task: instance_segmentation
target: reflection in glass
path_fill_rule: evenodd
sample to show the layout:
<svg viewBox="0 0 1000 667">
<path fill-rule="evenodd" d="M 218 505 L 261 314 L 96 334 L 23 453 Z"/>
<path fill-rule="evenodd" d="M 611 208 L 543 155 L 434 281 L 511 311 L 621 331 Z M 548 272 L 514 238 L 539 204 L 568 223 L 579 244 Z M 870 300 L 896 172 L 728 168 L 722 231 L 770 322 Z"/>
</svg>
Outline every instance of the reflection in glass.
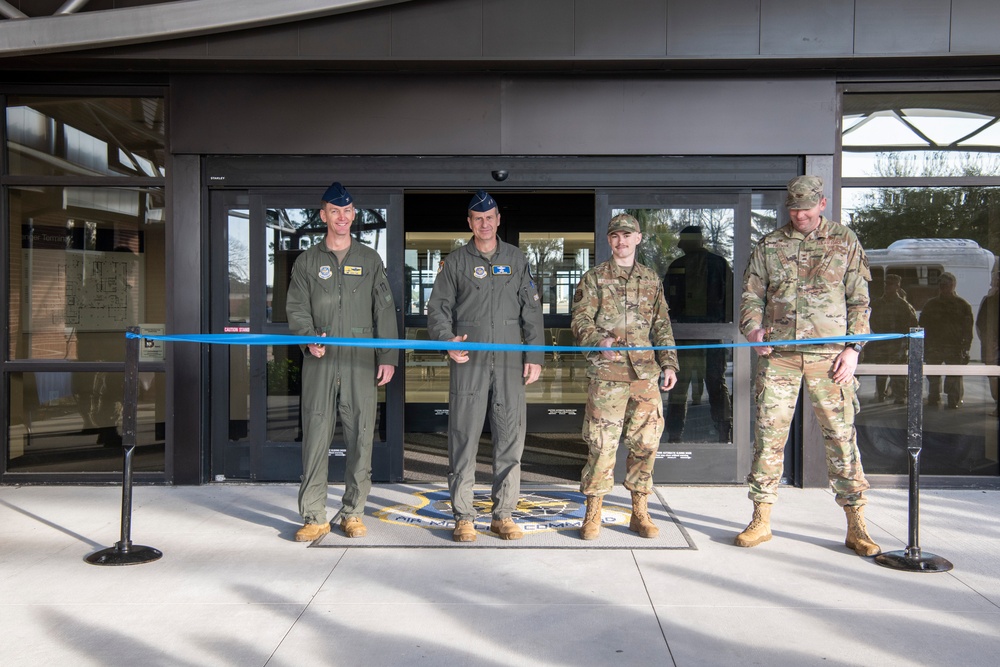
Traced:
<svg viewBox="0 0 1000 667">
<path fill-rule="evenodd" d="M 228 210 L 228 266 L 229 288 L 229 313 L 228 322 L 233 323 L 250 323 L 250 259 L 249 236 L 249 211 L 245 209 Z"/>
<path fill-rule="evenodd" d="M 123 374 L 111 372 L 74 373 L 67 371 L 11 373 L 9 377 L 9 405 L 10 425 L 8 431 L 7 470 L 11 472 L 120 472 L 122 468 L 122 400 Z M 138 472 L 163 472 L 165 435 L 165 379 L 163 373 L 139 372 L 139 383 L 134 470 Z"/>
<path fill-rule="evenodd" d="M 457 238 L 453 232 L 407 232 L 404 253 L 405 264 L 404 269 L 404 314 L 426 315 L 426 304 L 429 299 L 437 273 L 441 269 L 444 258 L 452 251 L 468 242 L 468 238 L 464 237 Z"/>
<path fill-rule="evenodd" d="M 313 245 L 324 242 L 327 228 L 320 217 L 319 208 L 283 208 L 279 209 L 267 209 L 265 238 L 267 258 L 266 271 L 266 314 L 268 323 L 287 323 L 285 304 L 292 267 L 300 254 Z M 386 240 L 387 208 L 358 208 L 351 230 L 354 239 L 378 252 L 385 265 L 387 246 Z"/>
<path fill-rule="evenodd" d="M 690 206 L 673 208 L 617 209 L 612 214 L 629 213 L 639 220 L 643 230 L 643 239 L 637 251 L 637 260 L 663 276 L 664 290 L 676 336 L 679 325 L 690 324 L 725 324 L 733 321 L 733 273 L 732 268 L 735 210 L 726 206 Z M 670 442 L 732 442 L 732 379 L 731 352 L 726 349 L 680 349 L 678 353 L 678 382 L 674 389 L 665 395 L 665 420 L 664 439 Z M 678 339 L 676 345 L 693 347 L 703 344 L 724 343 L 722 339 Z"/>
<path fill-rule="evenodd" d="M 933 92 L 929 93 L 879 93 L 847 94 L 843 95 L 843 159 L 842 176 L 847 177 L 896 177 L 933 176 L 942 177 L 1000 175 L 1000 161 L 996 154 L 1000 144 L 1000 92 Z"/>
<path fill-rule="evenodd" d="M 102 176 L 165 177 L 164 98 L 111 97 L 71 98 L 14 95 L 9 97 L 6 118 L 9 174 L 21 176 Z"/>
<path fill-rule="evenodd" d="M 10 221 L 8 243 L 8 274 L 10 358 L 95 361 L 124 360 L 124 331 L 127 326 L 148 323 L 165 323 L 165 226 L 161 215 L 164 205 L 162 188 L 98 188 L 10 187 L 9 192 Z"/>
<path fill-rule="evenodd" d="M 570 314 L 572 295 L 582 276 L 594 263 L 594 237 L 592 233 L 534 232 L 520 232 L 519 237 L 519 246 L 527 258 L 531 272 L 537 283 L 542 303 L 543 315 Z"/>
<path fill-rule="evenodd" d="M 997 450 L 998 424 L 995 401 L 992 397 L 988 377 L 967 376 L 962 379 L 964 390 L 964 403 L 959 409 L 949 409 L 944 405 L 925 407 L 923 417 L 923 437 L 920 466 L 922 474 L 955 475 L 1000 475 Z M 859 395 L 862 407 L 856 419 L 859 446 L 866 474 L 908 474 L 906 404 L 892 401 L 878 402 L 874 377 L 860 377 L 861 387 Z M 905 391 L 906 378 L 902 377 L 902 386 Z"/>
</svg>

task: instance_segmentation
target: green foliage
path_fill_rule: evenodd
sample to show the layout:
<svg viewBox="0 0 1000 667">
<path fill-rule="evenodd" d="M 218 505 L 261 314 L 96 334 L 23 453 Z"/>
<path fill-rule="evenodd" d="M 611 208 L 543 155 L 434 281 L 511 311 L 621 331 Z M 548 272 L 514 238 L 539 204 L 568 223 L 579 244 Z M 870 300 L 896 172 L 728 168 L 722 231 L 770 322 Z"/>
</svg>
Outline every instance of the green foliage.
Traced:
<svg viewBox="0 0 1000 667">
<path fill-rule="evenodd" d="M 277 358 L 267 361 L 267 387 L 268 395 L 297 395 L 301 393 L 301 366 L 291 359 L 283 358 Z"/>
</svg>

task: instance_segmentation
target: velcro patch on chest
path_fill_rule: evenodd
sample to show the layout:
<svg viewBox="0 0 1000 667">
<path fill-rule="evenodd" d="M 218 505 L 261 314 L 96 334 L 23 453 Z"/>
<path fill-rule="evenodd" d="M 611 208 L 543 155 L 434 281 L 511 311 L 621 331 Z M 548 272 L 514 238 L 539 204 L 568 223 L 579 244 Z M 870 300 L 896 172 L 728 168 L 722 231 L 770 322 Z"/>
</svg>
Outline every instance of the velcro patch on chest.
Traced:
<svg viewBox="0 0 1000 667">
<path fill-rule="evenodd" d="M 485 266 L 476 266 L 473 272 L 473 276 L 478 279 L 482 279 L 487 276 L 487 272 Z"/>
<path fill-rule="evenodd" d="M 512 273 L 511 267 L 508 265 L 492 265 L 492 271 L 493 275 L 511 275 Z"/>
<path fill-rule="evenodd" d="M 355 266 L 345 265 L 343 268 L 344 275 L 348 275 L 359 276 L 363 275 L 363 267 L 359 266 Z"/>
<path fill-rule="evenodd" d="M 333 273 L 331 268 L 328 264 L 320 267 L 318 273 L 318 277 L 323 280 L 326 280 L 332 277 Z"/>
</svg>

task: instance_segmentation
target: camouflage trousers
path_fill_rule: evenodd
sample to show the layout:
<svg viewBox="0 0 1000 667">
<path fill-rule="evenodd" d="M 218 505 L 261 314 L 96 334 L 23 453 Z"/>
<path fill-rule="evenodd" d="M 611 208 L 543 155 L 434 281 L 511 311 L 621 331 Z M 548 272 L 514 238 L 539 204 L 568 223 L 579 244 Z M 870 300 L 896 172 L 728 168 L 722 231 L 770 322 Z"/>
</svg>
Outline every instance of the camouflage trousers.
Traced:
<svg viewBox="0 0 1000 667">
<path fill-rule="evenodd" d="M 588 447 L 588 459 L 581 476 L 581 493 L 590 496 L 603 496 L 612 491 L 617 448 L 623 436 L 628 451 L 625 487 L 630 490 L 649 494 L 652 490 L 652 473 L 664 425 L 662 401 L 658 385 L 658 377 L 650 380 L 620 381 L 590 380 L 587 403 L 582 435 Z"/>
<path fill-rule="evenodd" d="M 756 424 L 755 447 L 751 470 L 747 478 L 750 499 L 756 502 L 775 503 L 783 468 L 784 450 L 803 379 L 821 429 L 826 449 L 829 479 L 839 505 L 861 506 L 867 502 L 862 493 L 870 487 L 863 472 L 854 423 L 859 406 L 857 395 L 859 384 L 856 379 L 845 385 L 836 384 L 832 378 L 832 365 L 836 355 L 774 351 L 767 357 L 759 357 L 755 383 L 756 401 Z"/>
</svg>

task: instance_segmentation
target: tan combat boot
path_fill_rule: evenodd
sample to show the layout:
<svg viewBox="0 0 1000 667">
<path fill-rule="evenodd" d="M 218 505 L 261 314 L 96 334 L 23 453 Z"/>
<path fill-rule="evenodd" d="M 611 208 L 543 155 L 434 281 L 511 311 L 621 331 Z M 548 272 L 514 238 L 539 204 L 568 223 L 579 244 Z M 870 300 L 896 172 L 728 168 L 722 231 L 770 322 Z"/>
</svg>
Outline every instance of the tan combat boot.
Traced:
<svg viewBox="0 0 1000 667">
<path fill-rule="evenodd" d="M 491 521 L 490 530 L 495 533 L 503 540 L 514 540 L 521 539 L 525 534 L 510 517 L 505 517 L 501 519 L 494 519 Z"/>
<path fill-rule="evenodd" d="M 755 502 L 753 516 L 751 521 L 745 529 L 734 540 L 735 545 L 741 547 L 753 547 L 770 540 L 773 537 L 770 529 L 770 516 L 772 508 L 772 504 L 768 503 Z"/>
<path fill-rule="evenodd" d="M 457 520 L 453 534 L 453 541 L 458 542 L 474 542 L 477 536 L 477 532 L 472 521 L 467 520 Z"/>
<path fill-rule="evenodd" d="M 629 525 L 629 530 L 637 533 L 644 538 L 654 538 L 658 536 L 659 530 L 652 521 L 647 510 L 647 498 L 648 494 L 632 491 L 632 513 Z"/>
<path fill-rule="evenodd" d="M 881 548 L 869 537 L 864 517 L 864 506 L 844 506 L 847 517 L 848 527 L 845 545 L 856 552 L 860 556 L 866 557 L 875 556 L 881 553 Z"/>
<path fill-rule="evenodd" d="M 601 526 L 601 511 L 603 500 L 603 496 L 586 496 L 586 514 L 583 522 L 579 530 L 580 538 L 584 540 L 592 540 L 597 538 L 599 534 Z"/>
<path fill-rule="evenodd" d="M 307 523 L 298 530 L 295 535 L 295 541 L 302 542 L 311 542 L 330 532 L 330 524 L 328 522 L 323 524 L 311 523 Z"/>
<path fill-rule="evenodd" d="M 356 516 L 344 518 L 339 525 L 341 529 L 348 538 L 357 538 L 366 536 L 367 530 L 361 518 Z"/>
</svg>

